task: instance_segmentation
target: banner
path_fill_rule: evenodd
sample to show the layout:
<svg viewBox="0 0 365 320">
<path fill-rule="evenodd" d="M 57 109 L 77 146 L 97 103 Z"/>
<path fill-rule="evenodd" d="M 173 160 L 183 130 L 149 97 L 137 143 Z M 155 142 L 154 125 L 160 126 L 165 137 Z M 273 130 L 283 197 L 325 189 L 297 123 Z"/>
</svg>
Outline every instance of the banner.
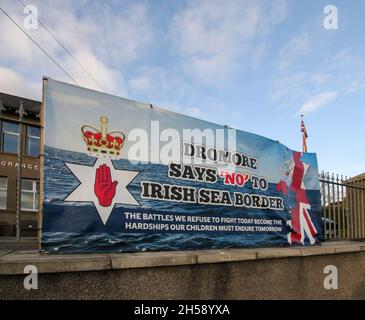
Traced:
<svg viewBox="0 0 365 320">
<path fill-rule="evenodd" d="M 47 252 L 58 253 L 89 252 L 132 252 L 154 250 L 176 250 L 250 247 L 257 246 L 315 245 L 322 240 L 323 232 L 317 160 L 315 154 L 292 151 L 277 141 L 165 110 L 154 106 L 109 95 L 48 79 L 44 79 L 44 159 L 43 172 L 42 249 Z"/>
</svg>

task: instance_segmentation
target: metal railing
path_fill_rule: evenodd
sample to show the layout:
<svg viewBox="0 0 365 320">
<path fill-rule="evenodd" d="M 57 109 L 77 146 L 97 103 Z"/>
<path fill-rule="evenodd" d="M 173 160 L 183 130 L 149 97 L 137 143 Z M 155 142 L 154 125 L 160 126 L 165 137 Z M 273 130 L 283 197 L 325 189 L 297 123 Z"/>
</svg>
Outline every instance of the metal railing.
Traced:
<svg viewBox="0 0 365 320">
<path fill-rule="evenodd" d="M 328 173 L 323 171 L 320 176 L 321 202 L 322 218 L 324 222 L 324 236 L 326 240 L 351 239 L 365 239 L 365 177 L 361 178 L 350 178 Z"/>
</svg>

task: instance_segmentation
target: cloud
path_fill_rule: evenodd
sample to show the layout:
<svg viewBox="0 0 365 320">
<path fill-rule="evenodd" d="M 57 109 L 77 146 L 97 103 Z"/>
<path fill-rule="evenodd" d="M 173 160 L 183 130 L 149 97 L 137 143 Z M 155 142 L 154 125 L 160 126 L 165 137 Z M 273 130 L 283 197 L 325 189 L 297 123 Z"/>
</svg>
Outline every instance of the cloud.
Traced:
<svg viewBox="0 0 365 320">
<path fill-rule="evenodd" d="M 166 72 L 163 68 L 158 67 L 142 66 L 137 69 L 134 76 L 131 77 L 128 81 L 128 86 L 133 92 L 146 93 L 151 94 L 151 98 L 152 97 L 160 96 L 160 93 L 166 93 L 167 88 L 170 80 L 172 79 L 168 79 Z"/>
<path fill-rule="evenodd" d="M 316 73 L 311 75 L 311 80 L 316 84 L 321 85 L 327 82 L 330 78 L 330 74 L 328 73 Z"/>
<path fill-rule="evenodd" d="M 268 79 L 268 92 L 267 97 L 273 102 L 281 107 L 290 107 L 302 105 L 302 112 L 310 112 L 328 103 L 327 98 L 332 100 L 339 95 L 344 95 L 356 93 L 365 88 L 365 62 L 362 56 L 364 49 L 364 45 L 354 45 L 341 47 L 327 31 L 319 30 L 316 24 L 312 24 L 311 28 L 307 22 L 301 30 L 294 35 L 290 37 L 287 41 L 278 51 L 275 58 L 276 64 L 271 75 Z M 337 92 L 335 97 L 333 92 Z M 317 94 L 320 92 L 324 94 Z"/>
<path fill-rule="evenodd" d="M 278 76 L 274 78 L 270 84 L 269 93 L 270 99 L 275 102 L 280 101 L 286 101 L 283 103 L 287 103 L 287 100 L 292 100 L 290 101 L 301 99 L 304 93 L 303 91 L 306 87 L 307 79 L 307 74 L 303 73 L 295 73 L 291 74 L 287 74 Z M 291 105 L 289 102 L 289 106 Z"/>
<path fill-rule="evenodd" d="M 83 66 L 87 66 L 87 71 L 91 74 L 107 93 L 117 94 L 123 96 L 127 96 L 127 92 L 125 80 L 123 74 L 117 70 L 109 67 L 101 60 L 96 57 L 91 51 L 86 50 L 84 51 L 76 51 L 72 54 L 77 60 L 81 62 Z M 72 74 L 83 87 L 87 87 L 92 89 L 101 90 L 101 89 L 84 71 L 81 67 L 78 68 L 74 66 L 75 64 L 74 60 L 70 57 L 65 57 L 64 64 L 66 70 L 71 70 Z"/>
<path fill-rule="evenodd" d="M 127 86 L 130 97 L 139 101 L 144 101 L 152 104 L 166 107 L 170 110 L 173 110 L 181 112 L 185 109 L 182 105 L 192 106 L 196 104 L 195 97 L 194 86 L 189 80 L 185 78 L 183 74 L 177 70 L 175 66 L 155 66 L 143 65 L 134 69 L 127 82 Z"/>
<path fill-rule="evenodd" d="M 330 91 L 328 92 L 324 92 L 316 95 L 309 98 L 300 109 L 298 113 L 299 114 L 307 114 L 316 110 L 326 105 L 336 98 L 338 94 L 338 92 L 334 91 Z"/>
<path fill-rule="evenodd" d="M 200 118 L 206 118 L 207 116 L 208 115 L 199 108 L 195 107 L 190 107 L 192 108 L 187 108 L 186 113 L 191 116 L 193 117 Z"/>
<path fill-rule="evenodd" d="M 186 75 L 203 83 L 210 84 L 223 83 L 233 75 L 239 67 L 250 65 L 250 60 L 258 57 L 249 55 L 253 52 L 263 52 L 265 37 L 273 25 L 280 22 L 285 17 L 286 7 L 284 1 L 274 1 L 270 2 L 243 0 L 234 0 L 226 2 L 222 9 L 222 2 L 218 0 L 204 0 L 197 2 L 192 1 L 173 16 L 170 36 L 175 53 L 179 56 L 182 69 Z"/>
<path fill-rule="evenodd" d="M 41 88 L 42 86 L 41 81 L 37 82 L 33 82 L 29 81 L 23 77 L 19 74 L 7 68 L 0 67 L 1 91 L 9 94 L 40 101 L 41 99 Z M 27 83 L 26 86 L 23 84 Z"/>
<path fill-rule="evenodd" d="M 345 47 L 335 52 L 330 57 L 325 63 L 323 67 L 331 74 L 331 79 L 336 83 L 338 88 L 345 94 L 354 93 L 365 89 L 365 63 L 362 52 L 365 48 L 363 44 L 358 46 Z"/>
<path fill-rule="evenodd" d="M 295 36 L 291 39 L 289 41 L 279 52 L 278 63 L 279 68 L 287 68 L 298 59 L 310 53 L 312 48 L 311 40 L 307 32 L 299 35 Z"/>
<path fill-rule="evenodd" d="M 127 69 L 139 59 L 147 54 L 146 49 L 152 41 L 153 33 L 149 17 L 148 6 L 142 2 L 137 4 L 132 1 L 124 1 L 123 10 L 116 10 L 116 3 L 112 3 L 108 6 L 96 1 L 78 2 L 68 0 L 63 2 L 49 1 L 33 1 L 38 8 L 39 18 L 102 86 L 106 92 L 124 96 L 128 95 L 126 80 Z M 4 32 L 0 32 L 0 42 L 5 49 L 0 56 L 0 67 L 10 67 L 24 81 L 22 86 L 31 88 L 30 84 L 38 80 L 40 85 L 43 75 L 66 82 L 73 82 L 6 17 L 2 16 L 0 20 L 0 27 Z M 40 24 L 37 30 L 26 30 L 77 82 L 81 86 L 97 90 L 101 90 L 97 84 L 86 74 L 43 28 Z M 16 1 L 4 1 L 3 8 L 22 26 L 25 17 L 22 6 Z M 2 83 L 7 79 L 1 78 Z"/>
<path fill-rule="evenodd" d="M 119 1 L 115 1 L 116 5 L 107 5 L 97 1 L 92 3 L 94 8 L 89 8 L 88 13 L 82 21 L 91 29 L 89 36 L 96 53 L 117 67 L 124 68 L 142 57 L 148 55 L 148 48 L 154 44 L 155 38 L 153 16 L 150 12 L 148 5 L 143 2 L 137 3 L 134 1 L 124 1 L 122 6 Z"/>
</svg>

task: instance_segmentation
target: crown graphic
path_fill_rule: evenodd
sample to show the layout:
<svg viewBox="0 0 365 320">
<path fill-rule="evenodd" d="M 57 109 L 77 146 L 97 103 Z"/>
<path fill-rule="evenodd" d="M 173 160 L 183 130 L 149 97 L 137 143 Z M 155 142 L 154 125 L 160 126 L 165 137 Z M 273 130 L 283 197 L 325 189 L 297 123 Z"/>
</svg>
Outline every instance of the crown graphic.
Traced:
<svg viewBox="0 0 365 320">
<path fill-rule="evenodd" d="M 81 127 L 82 136 L 87 146 L 87 150 L 89 155 L 94 156 L 101 156 L 110 158 L 114 159 L 118 159 L 120 155 L 120 151 L 125 142 L 125 134 L 120 131 L 107 132 L 108 118 L 105 116 L 100 116 L 100 131 L 93 127 L 89 125 L 85 125 Z"/>
</svg>

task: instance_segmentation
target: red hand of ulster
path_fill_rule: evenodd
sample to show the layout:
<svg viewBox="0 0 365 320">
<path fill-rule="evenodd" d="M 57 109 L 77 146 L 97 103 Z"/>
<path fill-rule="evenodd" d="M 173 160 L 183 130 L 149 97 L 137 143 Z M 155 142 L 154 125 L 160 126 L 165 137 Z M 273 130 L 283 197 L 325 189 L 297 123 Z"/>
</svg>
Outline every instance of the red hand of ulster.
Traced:
<svg viewBox="0 0 365 320">
<path fill-rule="evenodd" d="M 114 197 L 116 193 L 116 187 L 119 181 L 112 181 L 111 175 L 110 168 L 104 164 L 97 168 L 95 177 L 94 190 L 95 194 L 98 199 L 99 203 L 102 207 L 109 207 L 111 204 Z"/>
</svg>

